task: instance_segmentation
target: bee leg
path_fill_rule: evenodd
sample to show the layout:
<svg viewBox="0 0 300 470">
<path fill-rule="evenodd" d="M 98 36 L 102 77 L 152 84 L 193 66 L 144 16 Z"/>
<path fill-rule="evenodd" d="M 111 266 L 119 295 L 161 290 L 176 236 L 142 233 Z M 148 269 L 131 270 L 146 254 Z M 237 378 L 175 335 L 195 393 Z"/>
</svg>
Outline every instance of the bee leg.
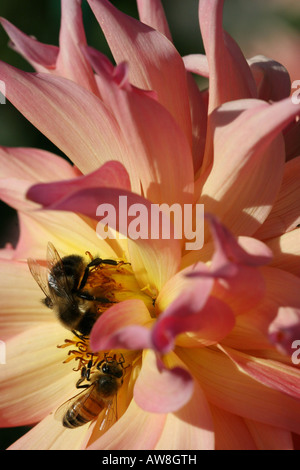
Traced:
<svg viewBox="0 0 300 470">
<path fill-rule="evenodd" d="M 91 385 L 89 384 L 81 385 L 81 383 L 85 380 L 89 381 L 90 379 L 90 372 L 92 364 L 92 360 L 90 360 L 87 367 L 84 366 L 81 371 L 81 378 L 77 381 L 76 386 L 76 388 L 87 388 Z"/>
<path fill-rule="evenodd" d="M 85 271 L 80 284 L 78 290 L 82 290 L 84 287 L 87 281 L 89 275 L 89 271 L 91 267 L 95 267 L 100 265 L 101 264 L 107 264 L 115 266 L 119 265 L 118 264 L 118 262 L 114 260 L 107 259 L 95 258 L 86 266 Z"/>
<path fill-rule="evenodd" d="M 112 301 L 106 298 L 102 297 L 96 297 L 92 295 L 87 292 L 76 292 L 77 297 L 81 298 L 85 300 L 96 301 L 103 303 L 113 303 Z"/>
</svg>

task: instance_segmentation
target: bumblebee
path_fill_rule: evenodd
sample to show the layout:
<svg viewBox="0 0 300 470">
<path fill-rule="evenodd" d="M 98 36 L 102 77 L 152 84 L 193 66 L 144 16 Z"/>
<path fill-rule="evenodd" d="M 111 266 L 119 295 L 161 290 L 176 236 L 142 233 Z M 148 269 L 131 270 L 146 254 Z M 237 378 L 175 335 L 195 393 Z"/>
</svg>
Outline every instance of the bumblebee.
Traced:
<svg viewBox="0 0 300 470">
<path fill-rule="evenodd" d="M 104 416 L 102 420 L 100 429 L 103 430 L 107 425 L 110 412 L 112 413 L 112 419 L 116 419 L 116 411 L 113 406 L 113 402 L 116 397 L 117 393 L 123 382 L 123 372 L 124 374 L 123 364 L 125 361 L 122 353 L 118 362 L 115 356 L 111 357 L 105 354 L 103 360 L 99 362 L 96 366 L 97 371 L 92 379 L 90 377 L 93 364 L 92 358 L 86 367 L 84 366 L 81 371 L 81 377 L 77 382 L 76 387 L 86 389 L 66 402 L 60 407 L 55 414 L 55 418 L 60 420 L 62 416 L 62 423 L 64 427 L 71 428 L 76 428 L 85 424 L 97 418 L 99 414 L 103 412 Z M 81 384 L 85 381 L 90 382 L 86 384 Z"/>
<path fill-rule="evenodd" d="M 42 301 L 47 307 L 54 310 L 62 324 L 71 331 L 77 331 L 87 337 L 99 315 L 98 308 L 100 304 L 108 305 L 114 303 L 114 301 L 106 297 L 101 296 L 101 286 L 87 289 L 86 286 L 91 268 L 96 267 L 102 264 L 117 266 L 120 262 L 109 259 L 95 258 L 89 264 L 80 255 L 71 255 L 61 258 L 52 243 L 49 242 L 47 248 L 47 265 L 46 269 L 35 260 L 30 258 L 27 260 L 30 271 L 33 277 L 45 295 L 45 297 Z"/>
</svg>

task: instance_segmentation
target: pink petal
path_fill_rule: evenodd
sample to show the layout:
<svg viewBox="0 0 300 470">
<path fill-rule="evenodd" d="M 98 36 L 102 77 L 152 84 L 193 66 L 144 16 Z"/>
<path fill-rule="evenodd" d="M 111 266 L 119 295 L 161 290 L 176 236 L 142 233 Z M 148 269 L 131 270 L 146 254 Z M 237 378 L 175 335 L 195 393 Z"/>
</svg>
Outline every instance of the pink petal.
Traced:
<svg viewBox="0 0 300 470">
<path fill-rule="evenodd" d="M 228 226 L 234 234 L 245 235 L 252 235 L 264 221 L 270 212 L 281 184 L 285 157 L 285 151 L 280 131 L 299 113 L 300 105 L 296 105 L 288 98 L 270 106 L 263 102 L 252 100 L 227 103 L 216 110 L 211 117 L 211 123 L 214 130 L 214 163 L 203 187 L 200 202 L 204 204 L 206 211 L 214 214 L 219 217 L 223 224 Z"/>
<path fill-rule="evenodd" d="M 204 299 L 206 299 L 205 291 L 202 286 L 203 280 L 194 284 L 193 289 L 189 288 L 183 293 L 161 314 L 156 322 L 152 331 L 152 342 L 155 349 L 163 354 L 171 350 L 174 346 L 176 336 L 185 332 L 195 332 L 198 339 L 203 340 L 204 344 L 212 344 L 219 341 L 231 331 L 234 326 L 235 322 L 234 316 L 230 308 L 223 302 L 216 298 L 210 296 L 204 306 L 201 297 L 204 290 Z"/>
<path fill-rule="evenodd" d="M 50 206 L 51 204 L 61 200 L 82 189 L 96 187 L 107 187 L 122 188 L 130 191 L 130 183 L 128 173 L 121 163 L 114 161 L 110 161 L 101 166 L 100 168 L 87 175 L 68 180 L 61 181 L 47 184 L 37 184 L 31 187 L 27 193 L 27 197 L 32 200 L 36 200 L 41 204 L 45 206 Z"/>
<path fill-rule="evenodd" d="M 184 56 L 183 59 L 185 66 L 188 71 L 204 77 L 209 77 L 209 68 L 208 63 L 207 56 L 203 54 L 189 54 L 191 55 Z"/>
<path fill-rule="evenodd" d="M 105 97 L 105 102 L 113 111 L 127 146 L 130 150 L 131 157 L 127 159 L 127 165 L 130 175 L 134 175 L 133 182 L 133 190 L 138 193 L 142 184 L 143 195 L 155 203 L 180 203 L 191 202 L 191 194 L 193 190 L 193 182 L 194 178 L 191 149 L 185 136 L 172 117 L 161 104 L 144 93 L 130 85 L 127 75 L 127 68 L 123 62 L 114 69 L 108 70 L 108 63 L 89 49 L 86 52 L 99 78 L 98 82 L 101 95 Z"/>
<path fill-rule="evenodd" d="M 90 341 L 90 346 L 93 351 L 112 349 L 128 349 L 135 350 L 144 349 L 150 347 L 150 334 L 148 329 L 143 326 L 151 320 L 150 314 L 143 301 L 136 299 L 130 299 L 115 305 L 101 315 L 95 324 L 91 332 Z"/>
<path fill-rule="evenodd" d="M 194 78 L 191 74 L 187 74 L 189 93 L 192 124 L 193 144 L 192 148 L 194 169 L 195 175 L 201 167 L 204 155 L 206 140 L 207 116 L 207 107 L 206 92 L 201 92 Z M 196 198 L 198 195 L 196 192 Z"/>
<path fill-rule="evenodd" d="M 90 5 L 104 33 L 117 64 L 126 60 L 130 65 L 130 82 L 139 88 L 156 90 L 159 102 L 169 111 L 186 135 L 189 142 L 191 142 L 191 125 L 185 69 L 181 57 L 169 40 L 157 31 L 117 10 L 108 0 L 89 0 Z"/>
<path fill-rule="evenodd" d="M 269 327 L 269 339 L 281 353 L 285 354 L 291 357 L 295 357 L 296 365 L 300 362 L 298 358 L 299 354 L 298 352 L 300 345 L 300 308 L 283 307 L 280 307 L 277 315 Z"/>
<path fill-rule="evenodd" d="M 265 385 L 297 399 L 300 397 L 300 370 L 293 367 L 270 359 L 262 359 L 231 349 L 222 347 L 222 349 L 235 364 L 247 374 L 256 380 Z"/>
<path fill-rule="evenodd" d="M 272 258 L 272 253 L 262 242 L 255 241 L 256 254 L 252 254 L 243 248 L 232 234 L 226 227 L 226 226 L 220 223 L 216 217 L 208 213 L 206 217 L 209 221 L 215 247 L 215 252 L 212 261 L 212 269 L 217 271 L 226 270 L 228 265 L 233 263 L 248 266 L 261 266 L 268 263 Z"/>
<path fill-rule="evenodd" d="M 40 72 L 44 72 L 53 71 L 55 68 L 56 61 L 59 50 L 57 46 L 47 45 L 39 42 L 35 39 L 25 34 L 4 18 L 0 18 L 0 22 L 12 41 L 12 47 L 18 52 L 25 57 L 26 60 L 31 63 L 36 70 Z"/>
<path fill-rule="evenodd" d="M 161 0 L 137 0 L 137 4 L 139 15 L 140 21 L 165 35 L 171 42 L 172 39 L 168 24 L 166 19 Z"/>
<path fill-rule="evenodd" d="M 1 61 L 0 66 L 0 79 L 6 82 L 6 96 L 24 115 L 27 119 L 43 133 L 68 156 L 83 173 L 93 171 L 106 161 L 113 160 L 126 161 L 126 152 L 123 144 L 123 140 L 114 118 L 101 101 L 91 93 L 73 82 L 65 79 L 47 74 L 33 74 L 23 72 Z"/>
<path fill-rule="evenodd" d="M 86 40 L 82 18 L 81 4 L 81 0 L 65 0 L 61 2 L 61 24 L 59 40 L 60 46 L 56 64 L 56 73 L 61 76 L 69 79 L 77 83 L 98 96 L 98 90 L 92 68 L 82 51 L 82 46 L 86 45 Z"/>
<path fill-rule="evenodd" d="M 164 413 L 176 411 L 186 404 L 190 399 L 193 393 L 194 387 L 194 383 L 192 378 L 188 371 L 180 367 L 176 367 L 168 369 L 161 365 L 157 366 L 157 361 L 155 355 L 152 351 L 148 351 L 144 357 L 141 371 L 136 381 L 134 389 L 134 399 L 139 406 L 146 411 L 157 413 Z"/>
<path fill-rule="evenodd" d="M 288 72 L 283 65 L 274 60 L 261 55 L 251 58 L 248 63 L 255 80 L 258 91 L 258 98 L 267 101 L 278 101 L 287 97 L 290 95 L 291 87 L 291 81 Z"/>
<path fill-rule="evenodd" d="M 226 102 L 243 98 L 252 98 L 256 96 L 255 84 L 248 65 L 243 55 L 238 46 L 231 37 L 223 32 L 222 23 L 222 14 L 224 1 L 215 0 L 208 2 L 204 0 L 200 0 L 199 5 L 199 18 L 201 31 L 205 49 L 208 60 L 210 81 L 209 82 L 209 112 Z"/>
</svg>

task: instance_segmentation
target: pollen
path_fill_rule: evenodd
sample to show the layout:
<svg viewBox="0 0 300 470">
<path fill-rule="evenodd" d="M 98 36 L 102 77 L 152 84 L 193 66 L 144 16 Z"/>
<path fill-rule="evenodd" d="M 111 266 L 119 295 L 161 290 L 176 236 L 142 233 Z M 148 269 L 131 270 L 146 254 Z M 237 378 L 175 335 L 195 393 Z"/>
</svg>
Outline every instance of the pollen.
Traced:
<svg viewBox="0 0 300 470">
<path fill-rule="evenodd" d="M 141 287 L 139 286 L 134 274 L 131 264 L 120 260 L 117 265 L 101 264 L 92 268 L 90 271 L 85 287 L 88 291 L 92 292 L 95 297 L 102 297 L 109 300 L 111 303 L 105 303 L 99 302 L 97 308 L 100 315 L 115 303 L 134 298 L 141 299 L 146 305 L 149 310 L 151 316 L 154 316 L 154 312 L 155 294 L 150 292 L 149 289 L 145 289 L 145 286 Z"/>
<path fill-rule="evenodd" d="M 93 364 L 95 365 L 104 358 L 104 353 L 100 352 L 99 354 L 91 352 L 89 345 L 89 338 L 85 336 L 81 335 L 74 334 L 73 339 L 65 339 L 64 344 L 56 346 L 59 348 L 70 348 L 67 354 L 67 358 L 62 363 L 67 363 L 74 360 L 77 366 L 72 369 L 75 371 L 79 371 L 85 366 L 92 360 Z"/>
</svg>

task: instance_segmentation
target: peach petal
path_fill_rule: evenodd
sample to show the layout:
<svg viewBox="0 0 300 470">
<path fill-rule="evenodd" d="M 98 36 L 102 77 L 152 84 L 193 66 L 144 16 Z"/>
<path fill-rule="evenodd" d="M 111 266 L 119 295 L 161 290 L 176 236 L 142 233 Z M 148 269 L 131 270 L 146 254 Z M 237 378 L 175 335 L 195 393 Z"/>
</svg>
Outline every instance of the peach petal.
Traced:
<svg viewBox="0 0 300 470">
<path fill-rule="evenodd" d="M 126 152 L 120 132 L 114 118 L 101 101 L 93 94 L 67 79 L 47 74 L 34 74 L 23 72 L 7 64 L 0 62 L 0 79 L 6 82 L 6 96 L 24 116 L 66 154 L 83 173 L 93 171 L 106 161 L 113 160 L 118 160 L 122 162 Z"/>
<path fill-rule="evenodd" d="M 67 356 L 67 350 L 57 348 L 57 344 L 63 344 L 66 335 L 65 330 L 56 322 L 32 327 L 10 339 L 6 342 L 7 358 L 7 364 L 1 365 L 0 378 L 0 387 L 1 391 L 0 406 L 1 425 L 4 427 L 31 424 L 43 419 L 49 412 L 56 408 L 67 399 L 67 396 L 75 392 L 75 386 L 76 376 L 72 370 L 74 363 L 62 364 Z"/>
<path fill-rule="evenodd" d="M 40 72 L 45 72 L 52 71 L 55 67 L 57 57 L 59 50 L 57 46 L 48 45 L 41 43 L 34 38 L 25 34 L 4 18 L 0 18 L 0 22 L 12 41 L 11 47 L 23 56 L 27 61 L 31 63 L 36 70 Z"/>
<path fill-rule="evenodd" d="M 246 374 L 242 373 L 228 357 L 219 351 L 209 348 L 203 348 L 198 350 L 194 350 L 183 349 L 177 352 L 178 356 L 188 365 L 190 371 L 196 379 L 200 381 L 202 387 L 210 403 L 231 413 L 250 419 L 298 433 L 300 430 L 300 412 L 299 401 L 285 394 L 261 384 Z"/>
<path fill-rule="evenodd" d="M 253 438 L 243 418 L 232 413 L 226 411 L 213 405 L 210 405 L 212 414 L 214 420 L 215 438 L 216 441 L 215 446 L 215 450 L 257 450 L 257 448 Z"/>
<path fill-rule="evenodd" d="M 105 101 L 113 111 L 122 133 L 127 146 L 130 150 L 130 155 L 135 155 L 127 161 L 128 172 L 133 176 L 133 190 L 139 193 L 141 185 L 143 194 L 154 203 L 166 203 L 170 204 L 191 202 L 193 190 L 193 177 L 192 156 L 190 146 L 184 134 L 170 114 L 163 106 L 147 94 L 131 86 L 128 80 L 126 64 L 122 63 L 112 70 L 108 70 L 107 64 L 103 63 L 103 59 L 94 53 L 90 54 L 90 49 L 86 51 L 101 82 L 100 90 L 101 95 L 105 97 Z"/>
<path fill-rule="evenodd" d="M 179 410 L 166 416 L 166 420 L 164 428 L 160 438 L 155 447 L 155 450 L 190 450 L 194 449 L 201 450 L 214 450 L 215 433 L 209 404 L 199 384 L 195 383 L 194 392 L 188 403 Z"/>
<path fill-rule="evenodd" d="M 84 254 L 87 250 L 96 255 L 98 254 L 102 257 L 109 258 L 122 257 L 126 251 L 125 245 L 111 247 L 106 241 L 99 238 L 96 233 L 96 225 L 90 223 L 73 213 L 66 213 L 51 211 L 31 211 L 33 212 L 19 213 L 19 218 L 21 235 L 16 248 L 15 257 L 23 259 L 30 257 L 41 260 L 45 258 L 45 251 L 48 241 L 51 241 L 57 249 L 61 256 L 74 253 L 80 253 Z"/>
<path fill-rule="evenodd" d="M 7 450 L 81 450 L 85 437 L 85 433 L 87 426 L 80 427 L 76 429 L 70 429 L 64 428 L 60 422 L 56 421 L 53 414 L 50 414 L 43 419 L 27 433 L 10 446 Z"/>
<path fill-rule="evenodd" d="M 1 339 L 5 340 L 40 324 L 46 324 L 55 320 L 52 312 L 40 303 L 42 296 L 40 290 L 30 273 L 26 262 L 2 259 L 0 261 L 2 277 L 1 275 L 0 296 L 0 304 L 1 314 L 0 319 Z M 16 284 L 22 295 L 16 296 L 15 294 Z"/>
<path fill-rule="evenodd" d="M 193 379 L 188 371 L 178 366 L 168 369 L 157 361 L 155 353 L 150 350 L 144 355 L 141 371 L 136 381 L 134 389 L 134 399 L 139 406 L 146 411 L 157 413 L 166 413 L 176 411 L 186 404 L 190 399 L 193 393 L 194 387 Z"/>
<path fill-rule="evenodd" d="M 77 175 L 76 171 L 72 165 L 63 158 L 44 150 L 33 148 L 11 147 L 6 147 L 0 146 L 1 178 L 13 178 L 30 181 L 31 182 L 52 181 L 50 180 L 73 178 Z"/>
<path fill-rule="evenodd" d="M 88 450 L 145 450 L 154 448 L 163 430 L 166 418 L 165 414 L 156 414 L 145 411 L 139 407 L 133 398 L 128 408 L 121 418 L 102 436 L 92 444 L 88 446 Z"/>
<path fill-rule="evenodd" d="M 96 351 L 108 349 L 127 349 L 136 350 L 146 348 L 150 346 L 148 330 L 143 326 L 149 323 L 151 319 L 149 312 L 143 301 L 136 299 L 131 299 L 119 303 L 112 307 L 101 315 L 95 324 L 91 332 L 90 341 L 91 350 Z"/>
<path fill-rule="evenodd" d="M 170 41 L 159 32 L 119 11 L 108 0 L 89 0 L 90 5 L 104 33 L 117 64 L 124 61 L 130 63 L 130 82 L 139 88 L 156 90 L 159 102 L 169 111 L 186 135 L 187 139 L 191 144 L 191 124 L 185 68 L 181 57 Z M 165 80 L 160 80 L 163 73 Z"/>
<path fill-rule="evenodd" d="M 299 259 L 300 251 L 300 234 L 299 227 L 295 229 L 278 237 L 273 238 L 266 243 L 273 253 L 273 259 L 270 265 L 292 273 L 299 277 L 300 273 Z"/>
<path fill-rule="evenodd" d="M 284 167 L 283 179 L 280 189 L 269 216 L 255 234 L 256 237 L 262 240 L 267 240 L 281 235 L 295 228 L 300 222 L 300 187 L 299 183 L 300 175 L 300 156 L 287 162 Z"/>
<path fill-rule="evenodd" d="M 246 419 L 245 422 L 256 444 L 258 450 L 293 450 L 294 448 L 291 433 L 283 429 L 248 419 Z"/>
<path fill-rule="evenodd" d="M 243 100 L 232 103 L 227 103 L 216 110 L 212 116 L 212 124 L 215 129 L 214 140 L 214 163 L 202 190 L 202 195 L 199 202 L 205 204 L 206 211 L 214 214 L 219 217 L 223 224 L 229 226 L 234 234 L 245 235 L 252 235 L 264 221 L 270 213 L 281 183 L 284 166 L 285 153 L 282 139 L 280 132 L 299 112 L 300 106 L 293 104 L 289 98 L 269 106 L 263 102 L 252 100 Z M 227 163 L 224 172 L 224 159 Z M 274 157 L 277 161 L 274 166 Z"/>
</svg>

